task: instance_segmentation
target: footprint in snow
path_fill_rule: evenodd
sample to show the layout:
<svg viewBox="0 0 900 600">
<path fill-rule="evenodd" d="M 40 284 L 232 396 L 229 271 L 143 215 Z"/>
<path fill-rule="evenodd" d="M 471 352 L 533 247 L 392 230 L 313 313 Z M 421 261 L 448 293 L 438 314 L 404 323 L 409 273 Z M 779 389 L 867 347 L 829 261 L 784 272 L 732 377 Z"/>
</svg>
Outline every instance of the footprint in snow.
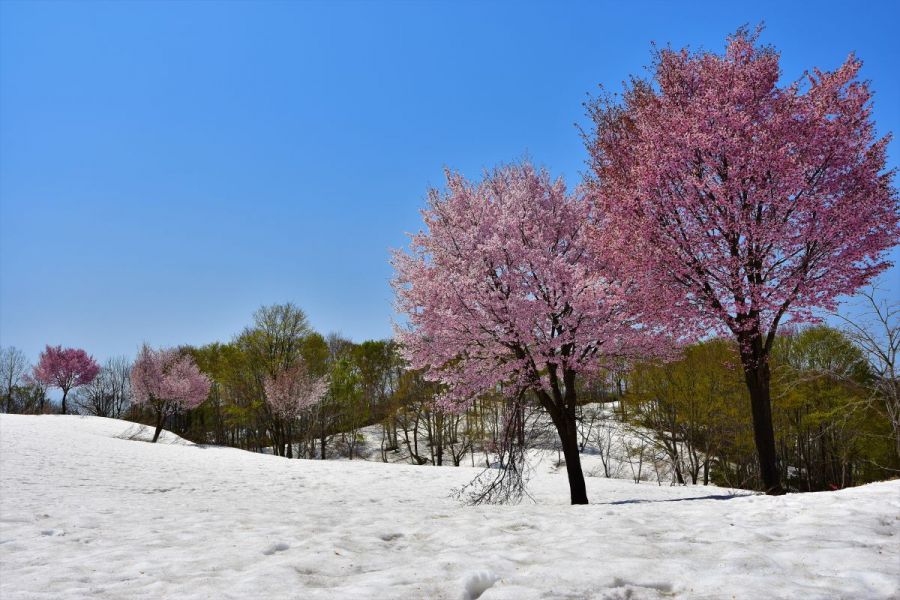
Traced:
<svg viewBox="0 0 900 600">
<path fill-rule="evenodd" d="M 64 536 L 65 532 L 60 530 L 52 529 L 47 529 L 39 531 L 42 536 Z"/>
<path fill-rule="evenodd" d="M 289 544 L 282 542 L 270 545 L 267 549 L 263 551 L 263 555 L 270 555 L 287 550 L 290 548 Z"/>
<path fill-rule="evenodd" d="M 463 600 L 477 600 L 484 592 L 495 584 L 501 578 L 491 571 L 480 571 L 471 574 L 466 577 L 464 581 L 464 591 L 462 596 Z"/>
</svg>

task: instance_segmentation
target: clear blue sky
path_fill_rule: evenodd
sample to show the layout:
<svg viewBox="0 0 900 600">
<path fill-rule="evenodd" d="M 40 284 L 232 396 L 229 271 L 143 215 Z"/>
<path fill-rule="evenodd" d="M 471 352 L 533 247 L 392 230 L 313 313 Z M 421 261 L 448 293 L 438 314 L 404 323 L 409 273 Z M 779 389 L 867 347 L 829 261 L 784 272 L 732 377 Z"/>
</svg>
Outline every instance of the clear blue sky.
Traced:
<svg viewBox="0 0 900 600">
<path fill-rule="evenodd" d="M 21 347 L 33 361 L 44 343 L 81 346 L 99 358 L 134 353 L 143 340 L 155 345 L 225 341 L 247 324 L 257 306 L 291 300 L 304 308 L 319 331 L 339 331 L 356 340 L 390 336 L 392 314 L 388 249 L 405 244 L 405 232 L 417 230 L 426 187 L 441 184 L 444 165 L 476 177 L 483 168 L 527 154 L 574 183 L 584 168 L 585 152 L 574 123 L 585 121 L 582 101 L 599 83 L 613 87 L 648 64 L 650 41 L 721 50 L 726 35 L 742 24 L 767 23 L 763 41 L 781 49 L 785 78 L 793 79 L 808 67 L 835 68 L 853 50 L 865 61 L 863 75 L 873 82 L 878 129 L 900 134 L 900 42 L 897 35 L 900 3 L 784 2 L 770 3 L 494 3 L 330 2 L 0 3 L 0 344 Z M 897 268 L 887 275 L 888 287 L 900 295 Z M 891 166 L 897 166 L 900 140 L 890 147 Z"/>
</svg>

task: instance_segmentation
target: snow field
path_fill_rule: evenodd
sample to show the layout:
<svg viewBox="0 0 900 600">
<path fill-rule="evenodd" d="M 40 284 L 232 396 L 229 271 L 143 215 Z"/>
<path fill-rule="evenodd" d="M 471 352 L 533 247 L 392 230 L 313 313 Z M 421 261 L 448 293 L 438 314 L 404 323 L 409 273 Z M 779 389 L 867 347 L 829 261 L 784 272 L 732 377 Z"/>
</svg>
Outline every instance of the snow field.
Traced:
<svg viewBox="0 0 900 600">
<path fill-rule="evenodd" d="M 512 506 L 462 507 L 449 492 L 470 480 L 480 469 L 422 467 L 361 461 L 321 461 L 291 460 L 225 448 L 196 446 L 167 433 L 161 445 L 128 438 L 138 430 L 131 423 L 93 417 L 0 415 L 0 598 L 36 598 L 449 598 L 517 599 L 542 598 L 890 598 L 900 596 L 900 480 L 837 492 L 771 497 L 732 493 L 724 488 L 656 486 L 619 479 L 587 478 L 591 506 L 569 507 L 566 476 L 538 470 L 529 488 L 537 502 Z"/>
</svg>

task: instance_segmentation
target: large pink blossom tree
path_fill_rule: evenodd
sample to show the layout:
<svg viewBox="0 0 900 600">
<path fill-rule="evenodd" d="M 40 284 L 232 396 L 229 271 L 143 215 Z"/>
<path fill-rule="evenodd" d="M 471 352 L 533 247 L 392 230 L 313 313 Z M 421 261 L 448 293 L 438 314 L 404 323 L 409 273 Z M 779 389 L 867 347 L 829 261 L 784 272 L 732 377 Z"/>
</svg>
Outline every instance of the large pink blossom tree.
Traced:
<svg viewBox="0 0 900 600">
<path fill-rule="evenodd" d="M 604 358 L 631 350 L 640 339 L 632 325 L 636 316 L 628 301 L 629 288 L 604 275 L 602 256 L 589 242 L 590 207 L 579 193 L 569 194 L 564 183 L 526 163 L 498 168 L 478 182 L 469 182 L 460 175 L 447 172 L 447 191 L 431 190 L 423 215 L 427 230 L 412 236 L 409 252 L 396 252 L 393 259 L 398 308 L 408 317 L 408 325 L 398 328 L 397 336 L 411 368 L 424 369 L 427 378 L 444 384 L 441 406 L 451 410 L 503 385 L 508 390 L 529 392 L 548 413 L 558 433 L 565 458 L 572 504 L 588 503 L 578 449 L 575 415 L 577 377 L 597 370 Z"/>
<path fill-rule="evenodd" d="M 47 345 L 40 355 L 38 363 L 33 370 L 33 379 L 48 387 L 57 387 L 62 390 L 61 413 L 66 415 L 67 411 L 66 401 L 68 393 L 73 389 L 91 383 L 100 371 L 100 367 L 93 358 L 82 349 L 55 347 Z"/>
<path fill-rule="evenodd" d="M 133 404 L 150 406 L 155 415 L 156 421 L 153 442 L 157 442 L 166 418 L 180 410 L 194 408 L 207 399 L 212 384 L 208 377 L 199 370 L 191 356 L 174 349 L 166 349 L 154 350 L 145 344 L 141 349 L 132 367 L 131 377 Z"/>
<path fill-rule="evenodd" d="M 771 415 L 769 356 L 780 323 L 814 320 L 816 308 L 832 309 L 840 296 L 852 293 L 887 267 L 883 253 L 898 242 L 898 196 L 892 185 L 893 172 L 885 170 L 886 137 L 877 138 L 872 118 L 869 85 L 857 78 L 861 63 L 851 55 L 835 72 L 813 71 L 796 82 L 780 85 L 779 54 L 757 44 L 758 34 L 742 29 L 728 39 L 725 54 L 667 49 L 655 52 L 652 82 L 633 78 L 621 98 L 603 97 L 589 105 L 596 128 L 587 140 L 595 176 L 592 195 L 605 222 L 597 231 L 597 244 L 615 251 L 632 274 L 667 301 L 666 315 L 700 331 L 727 331 L 737 339 L 750 399 L 762 482 L 768 493 L 782 493 Z"/>
</svg>

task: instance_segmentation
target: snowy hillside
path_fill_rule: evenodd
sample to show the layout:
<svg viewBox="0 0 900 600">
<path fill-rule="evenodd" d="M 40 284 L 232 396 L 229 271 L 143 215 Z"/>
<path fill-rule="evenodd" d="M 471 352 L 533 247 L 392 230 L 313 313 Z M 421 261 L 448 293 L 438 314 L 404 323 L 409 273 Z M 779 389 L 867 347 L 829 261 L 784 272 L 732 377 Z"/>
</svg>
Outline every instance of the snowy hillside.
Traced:
<svg viewBox="0 0 900 600">
<path fill-rule="evenodd" d="M 617 403 L 593 403 L 579 407 L 581 411 L 577 424 L 579 445 L 584 449 L 581 455 L 582 469 L 587 477 L 606 477 L 658 483 L 675 482 L 672 465 L 662 450 L 650 441 L 655 438 L 653 432 L 631 424 L 625 425 L 615 411 Z M 564 474 L 565 467 L 558 465 L 562 458 L 558 435 L 544 410 L 530 412 L 526 417 L 526 426 L 529 448 L 526 452 L 530 473 L 535 472 Z M 412 464 L 410 453 L 402 441 L 412 436 L 410 432 L 398 436 L 400 443 L 397 449 L 382 454 L 381 449 L 384 443 L 384 433 L 381 423 L 359 429 L 362 441 L 355 451 L 355 455 L 366 460 Z M 459 464 L 483 467 L 498 460 L 496 453 L 486 453 L 481 444 L 463 453 Z M 428 458 L 428 431 L 423 421 L 417 429 L 420 453 Z M 447 447 L 444 458 L 444 465 L 452 464 L 451 451 Z"/>
<path fill-rule="evenodd" d="M 470 480 L 479 469 L 418 467 L 374 462 L 290 460 L 232 449 L 195 446 L 169 434 L 156 446 L 134 438 L 134 424 L 92 417 L 0 415 L 0 598 L 36 598 L 476 598 L 490 599 L 565 598 L 891 598 L 900 594 L 900 480 L 838 492 L 779 497 L 737 496 L 722 488 L 660 486 L 621 479 L 588 478 L 589 506 L 570 507 L 565 476 L 539 472 L 531 484 L 537 505 L 464 507 L 449 492 Z"/>
</svg>

